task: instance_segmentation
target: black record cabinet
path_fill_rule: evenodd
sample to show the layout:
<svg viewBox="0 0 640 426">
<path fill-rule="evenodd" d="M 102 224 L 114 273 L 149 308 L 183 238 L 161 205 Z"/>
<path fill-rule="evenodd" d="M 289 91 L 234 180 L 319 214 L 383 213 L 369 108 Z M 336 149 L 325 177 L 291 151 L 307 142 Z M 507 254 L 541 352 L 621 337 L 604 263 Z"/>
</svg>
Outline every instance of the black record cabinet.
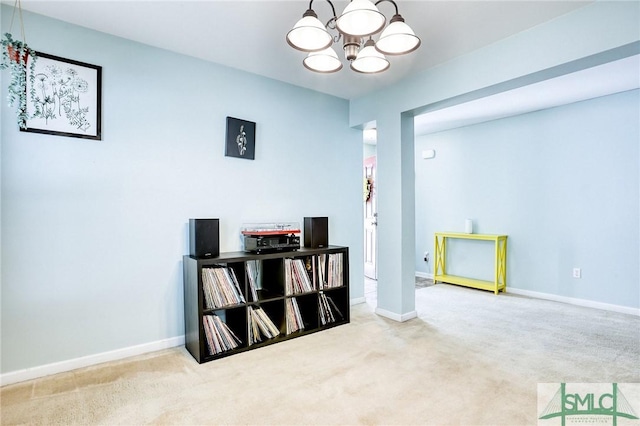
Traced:
<svg viewBox="0 0 640 426">
<path fill-rule="evenodd" d="M 329 246 L 324 248 L 302 248 L 296 251 L 261 254 L 242 252 L 221 253 L 216 258 L 199 258 L 188 255 L 183 258 L 185 331 L 185 346 L 196 360 L 201 363 L 342 325 L 350 322 L 349 275 L 348 247 Z"/>
</svg>

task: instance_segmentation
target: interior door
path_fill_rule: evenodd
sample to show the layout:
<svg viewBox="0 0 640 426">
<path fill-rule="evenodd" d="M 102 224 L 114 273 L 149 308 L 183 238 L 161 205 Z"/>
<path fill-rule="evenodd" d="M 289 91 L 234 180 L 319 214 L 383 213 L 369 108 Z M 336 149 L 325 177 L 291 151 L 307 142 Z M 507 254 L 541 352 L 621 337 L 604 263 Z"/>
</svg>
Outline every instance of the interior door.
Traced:
<svg viewBox="0 0 640 426">
<path fill-rule="evenodd" d="M 364 247 L 365 251 L 364 256 L 364 272 L 365 276 L 371 279 L 377 279 L 377 214 L 376 191 L 376 181 L 375 177 L 376 165 L 376 157 L 372 156 L 364 159 Z"/>
</svg>

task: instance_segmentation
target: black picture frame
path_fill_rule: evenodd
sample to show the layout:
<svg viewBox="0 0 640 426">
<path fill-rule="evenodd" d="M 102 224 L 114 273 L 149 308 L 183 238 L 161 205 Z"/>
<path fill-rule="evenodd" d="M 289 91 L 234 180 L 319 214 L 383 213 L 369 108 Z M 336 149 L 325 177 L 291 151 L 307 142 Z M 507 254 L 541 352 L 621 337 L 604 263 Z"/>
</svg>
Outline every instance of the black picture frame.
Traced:
<svg viewBox="0 0 640 426">
<path fill-rule="evenodd" d="M 20 131 L 96 140 L 101 140 L 102 122 L 101 124 L 102 67 L 36 51 L 37 59 L 35 66 L 35 99 L 31 99 L 31 69 L 27 74 L 27 113 L 29 117 L 25 122 L 26 127 Z"/>
<path fill-rule="evenodd" d="M 226 130 L 226 135 L 225 156 L 253 160 L 255 159 L 255 147 L 256 123 L 232 117 L 227 117 Z"/>
</svg>

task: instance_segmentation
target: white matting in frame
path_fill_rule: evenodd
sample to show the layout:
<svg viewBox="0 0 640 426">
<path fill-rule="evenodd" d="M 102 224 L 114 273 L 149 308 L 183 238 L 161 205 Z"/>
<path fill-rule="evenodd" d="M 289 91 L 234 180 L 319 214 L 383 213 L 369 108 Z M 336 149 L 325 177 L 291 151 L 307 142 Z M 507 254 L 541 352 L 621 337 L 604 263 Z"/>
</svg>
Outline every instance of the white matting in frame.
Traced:
<svg viewBox="0 0 640 426">
<path fill-rule="evenodd" d="M 26 120 L 26 128 L 21 131 L 90 139 L 101 140 L 101 75 L 102 67 L 63 58 L 43 53 L 37 51 L 37 59 L 35 67 L 35 98 L 30 97 L 31 88 L 30 69 L 27 76 L 27 113 L 30 118 Z"/>
</svg>

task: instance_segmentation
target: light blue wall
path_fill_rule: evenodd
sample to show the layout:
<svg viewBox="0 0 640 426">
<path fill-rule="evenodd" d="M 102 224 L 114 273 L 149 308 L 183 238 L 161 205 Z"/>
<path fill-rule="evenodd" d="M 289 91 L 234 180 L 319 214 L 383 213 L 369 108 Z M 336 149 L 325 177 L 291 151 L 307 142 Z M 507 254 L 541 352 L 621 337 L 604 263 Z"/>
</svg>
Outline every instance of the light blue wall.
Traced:
<svg viewBox="0 0 640 426">
<path fill-rule="evenodd" d="M 217 217 L 221 219 L 221 251 L 240 250 L 239 228 L 243 222 L 302 221 L 304 216 L 329 216 L 330 243 L 350 246 L 352 298 L 363 297 L 362 220 L 362 133 L 348 127 L 348 101 L 125 40 L 25 12 L 29 44 L 38 51 L 103 66 L 103 141 L 95 141 L 18 132 L 13 113 L 2 101 L 2 372 L 9 372 L 183 335 L 182 256 L 188 252 L 187 221 L 195 217 Z M 223 157 L 226 115 L 257 122 L 256 161 Z M 2 26 L 7 29 L 11 9 L 3 5 Z"/>
<path fill-rule="evenodd" d="M 400 134 L 413 136 L 413 117 L 401 117 L 395 114 L 382 114 L 377 118 L 376 172 L 378 187 L 376 194 L 377 210 L 377 262 L 377 313 L 396 320 L 406 320 L 415 316 L 415 273 L 414 269 L 415 239 L 413 228 L 415 221 L 415 199 L 413 166 L 414 162 L 413 144 L 394 135 Z"/>
<path fill-rule="evenodd" d="M 387 305 L 395 316 L 410 316 L 412 303 L 405 298 L 411 294 L 412 281 L 406 278 L 415 270 L 417 261 L 412 258 L 410 264 L 400 266 L 393 254 L 405 252 L 406 242 L 416 235 L 415 223 L 403 219 L 408 217 L 405 211 L 411 203 L 400 203 L 397 194 L 406 194 L 406 184 L 414 188 L 414 180 L 402 179 L 409 173 L 413 172 L 414 162 L 389 162 L 382 157 L 390 155 L 391 161 L 402 157 L 408 146 L 413 153 L 415 143 L 399 123 L 402 115 L 423 113 L 447 102 L 451 104 L 462 98 L 470 100 L 477 96 L 493 94 L 491 90 L 508 90 L 516 83 L 529 84 L 536 78 L 548 78 L 558 76 L 558 72 L 570 72 L 596 65 L 592 60 L 614 60 L 612 53 L 625 55 L 636 54 L 639 40 L 640 3 L 623 1 L 599 1 L 572 12 L 404 80 L 399 83 L 351 101 L 350 106 L 350 125 L 362 127 L 365 123 L 376 122 L 378 126 L 378 187 L 377 198 L 379 203 L 378 234 L 383 252 L 379 252 L 378 281 L 378 303 Z M 607 291 L 600 287 L 594 301 L 605 301 Z M 565 236 L 561 244 L 571 245 L 576 243 Z M 423 249 L 413 254 L 418 259 L 422 259 Z M 403 294 L 402 303 L 398 303 L 397 294 Z M 638 232 L 633 235 L 637 242 Z M 392 167 L 383 167 L 386 162 Z"/>
<path fill-rule="evenodd" d="M 640 307 L 640 278 L 637 267 L 640 256 L 638 219 L 640 202 L 639 191 L 640 91 L 636 90 L 559 107 L 416 138 L 416 252 L 433 251 L 433 233 L 439 231 L 464 231 L 464 219 L 474 219 L 474 233 L 508 234 L 508 287 L 637 308 Z M 456 242 L 448 260 L 451 274 L 492 279 L 492 244 Z M 433 273 L 433 260 L 427 269 L 421 257 L 416 260 L 416 271 Z M 418 153 L 427 149 L 436 149 L 436 158 L 424 161 Z M 582 269 L 582 279 L 571 278 L 574 266 Z"/>
</svg>

